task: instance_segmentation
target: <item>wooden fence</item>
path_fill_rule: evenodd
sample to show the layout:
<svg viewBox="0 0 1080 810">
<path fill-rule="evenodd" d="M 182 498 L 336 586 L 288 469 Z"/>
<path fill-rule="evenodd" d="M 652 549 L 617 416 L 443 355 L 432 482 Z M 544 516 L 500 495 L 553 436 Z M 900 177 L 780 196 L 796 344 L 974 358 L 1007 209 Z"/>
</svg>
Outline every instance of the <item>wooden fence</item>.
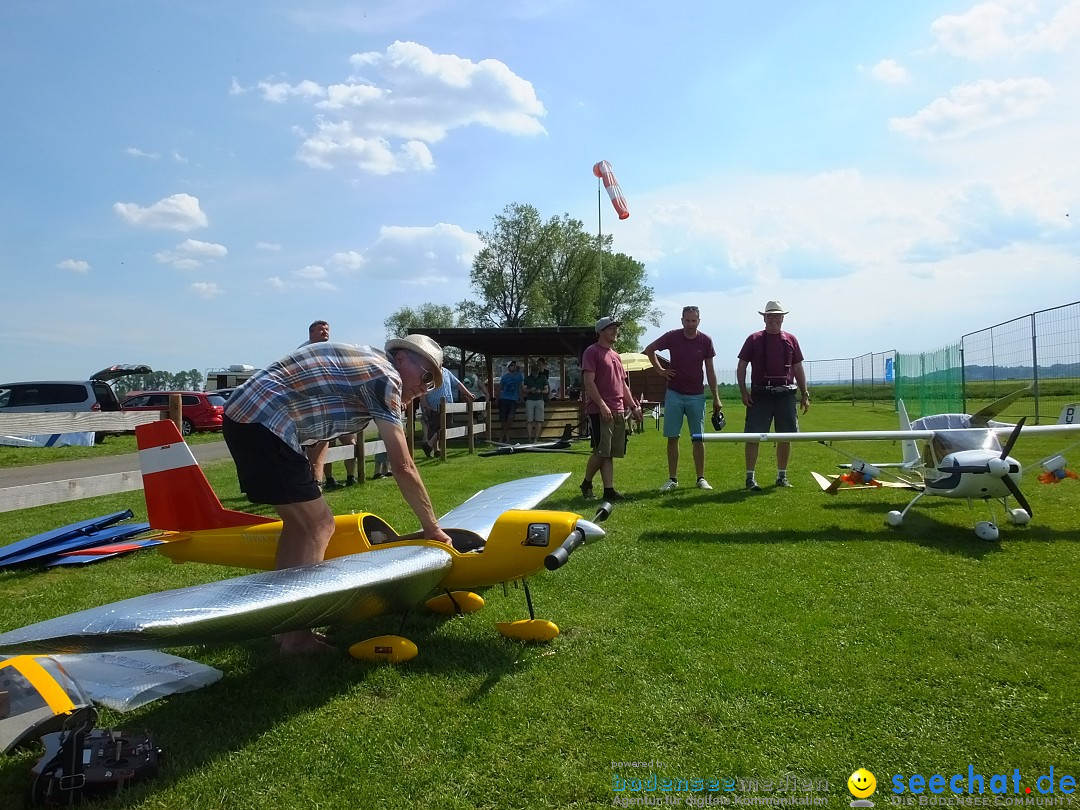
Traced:
<svg viewBox="0 0 1080 810">
<path fill-rule="evenodd" d="M 138 470 L 128 471 L 10 487 L 0 489 L 0 512 L 8 511 L 142 489 L 142 476 Z M 18 414 L 0 415 L 0 435 L 25 435 L 97 431 L 115 433 L 132 432 L 137 425 L 156 421 L 162 417 L 160 412 L 101 412 Z M 486 403 L 460 403 L 448 405 L 444 403 L 439 416 L 440 431 L 445 439 L 467 437 L 470 454 L 474 449 L 476 435 L 487 432 L 490 418 Z M 343 460 L 355 455 L 358 461 L 358 482 L 365 481 L 365 457 L 386 451 L 381 439 L 327 449 L 326 462 Z M 483 412 L 486 417 L 481 421 L 469 420 L 470 424 L 447 428 L 446 414 L 468 413 Z M 415 428 L 414 415 L 410 409 L 407 434 L 411 446 Z M 174 411 L 170 411 L 178 425 L 180 416 L 179 397 Z M 444 460 L 446 440 L 442 443 Z"/>
</svg>

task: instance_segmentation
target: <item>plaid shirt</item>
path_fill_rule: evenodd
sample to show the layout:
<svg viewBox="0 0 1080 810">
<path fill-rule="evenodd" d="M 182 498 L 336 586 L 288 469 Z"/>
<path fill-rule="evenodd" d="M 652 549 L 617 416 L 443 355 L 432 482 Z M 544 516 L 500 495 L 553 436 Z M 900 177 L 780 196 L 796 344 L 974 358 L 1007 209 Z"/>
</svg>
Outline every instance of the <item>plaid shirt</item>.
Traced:
<svg viewBox="0 0 1080 810">
<path fill-rule="evenodd" d="M 225 415 L 237 422 L 262 424 L 299 452 L 304 445 L 345 434 L 361 432 L 371 419 L 400 423 L 401 397 L 401 379 L 387 355 L 371 347 L 327 342 L 319 342 L 300 347 L 249 378 L 228 401 Z"/>
</svg>

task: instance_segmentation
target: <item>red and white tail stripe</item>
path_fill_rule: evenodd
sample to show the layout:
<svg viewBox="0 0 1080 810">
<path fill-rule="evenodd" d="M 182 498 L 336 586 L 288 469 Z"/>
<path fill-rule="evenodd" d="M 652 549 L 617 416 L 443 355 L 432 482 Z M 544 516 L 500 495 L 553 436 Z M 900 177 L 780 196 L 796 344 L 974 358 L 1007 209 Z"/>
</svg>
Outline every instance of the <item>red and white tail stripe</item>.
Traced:
<svg viewBox="0 0 1080 810">
<path fill-rule="evenodd" d="M 225 509 L 216 495 L 174 423 L 166 419 L 137 426 L 136 433 L 148 518 L 152 528 L 177 532 L 240 526 L 271 522 L 269 518 Z"/>
</svg>

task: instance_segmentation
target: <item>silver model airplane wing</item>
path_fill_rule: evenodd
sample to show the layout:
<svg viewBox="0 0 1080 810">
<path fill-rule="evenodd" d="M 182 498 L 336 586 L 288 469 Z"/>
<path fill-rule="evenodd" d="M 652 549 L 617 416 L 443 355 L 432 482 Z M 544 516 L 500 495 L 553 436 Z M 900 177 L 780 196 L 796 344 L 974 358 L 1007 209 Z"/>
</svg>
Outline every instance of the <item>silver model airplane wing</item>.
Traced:
<svg viewBox="0 0 1080 810">
<path fill-rule="evenodd" d="M 439 524 L 445 528 L 467 529 L 484 538 L 488 537 L 499 515 L 508 510 L 533 508 L 554 492 L 569 477 L 571 473 L 558 473 L 520 479 L 490 487 L 476 494 L 457 507 L 439 518 Z"/>
<path fill-rule="evenodd" d="M 703 441 L 752 443 L 791 442 L 868 441 L 930 440 L 941 431 L 929 430 L 866 430 L 862 431 L 842 431 L 779 433 L 708 433 L 698 434 Z M 1055 425 L 1024 426 L 1021 435 L 1056 434 L 1080 431 L 1080 425 L 1054 424 Z M 1000 436 L 1009 434 L 1015 429 L 1015 425 L 1000 424 L 993 427 L 963 428 L 948 429 L 948 433 L 963 433 L 967 431 L 984 435 L 988 430 Z"/>
<path fill-rule="evenodd" d="M 794 433 L 707 433 L 699 434 L 702 440 L 708 441 L 752 443 L 769 442 L 812 442 L 880 440 L 884 441 L 907 440 L 931 440 L 936 432 L 932 430 L 868 430 L 863 431 L 798 432 Z M 980 429 L 983 433 L 986 429 Z"/>
<path fill-rule="evenodd" d="M 241 640 L 346 621 L 356 621 L 413 607 L 436 586 L 452 563 L 451 553 L 428 545 L 375 550 L 336 558 L 316 564 L 266 572 L 137 597 L 59 617 L 0 634 L 0 653 L 36 654 L 106 652 L 180 646 Z"/>
</svg>

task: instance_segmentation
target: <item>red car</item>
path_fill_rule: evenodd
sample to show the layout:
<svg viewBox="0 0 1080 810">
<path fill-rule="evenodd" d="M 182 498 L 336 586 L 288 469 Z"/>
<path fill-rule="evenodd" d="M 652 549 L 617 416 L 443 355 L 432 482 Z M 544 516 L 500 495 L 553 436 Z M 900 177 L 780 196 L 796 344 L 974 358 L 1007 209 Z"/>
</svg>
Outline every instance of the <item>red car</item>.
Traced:
<svg viewBox="0 0 1080 810">
<path fill-rule="evenodd" d="M 213 392 L 167 391 L 145 391 L 131 394 L 121 402 L 121 410 L 145 411 L 150 410 L 167 411 L 169 407 L 169 397 L 173 394 L 181 395 L 182 413 L 182 433 L 186 436 L 196 431 L 222 430 L 225 399 Z"/>
</svg>

